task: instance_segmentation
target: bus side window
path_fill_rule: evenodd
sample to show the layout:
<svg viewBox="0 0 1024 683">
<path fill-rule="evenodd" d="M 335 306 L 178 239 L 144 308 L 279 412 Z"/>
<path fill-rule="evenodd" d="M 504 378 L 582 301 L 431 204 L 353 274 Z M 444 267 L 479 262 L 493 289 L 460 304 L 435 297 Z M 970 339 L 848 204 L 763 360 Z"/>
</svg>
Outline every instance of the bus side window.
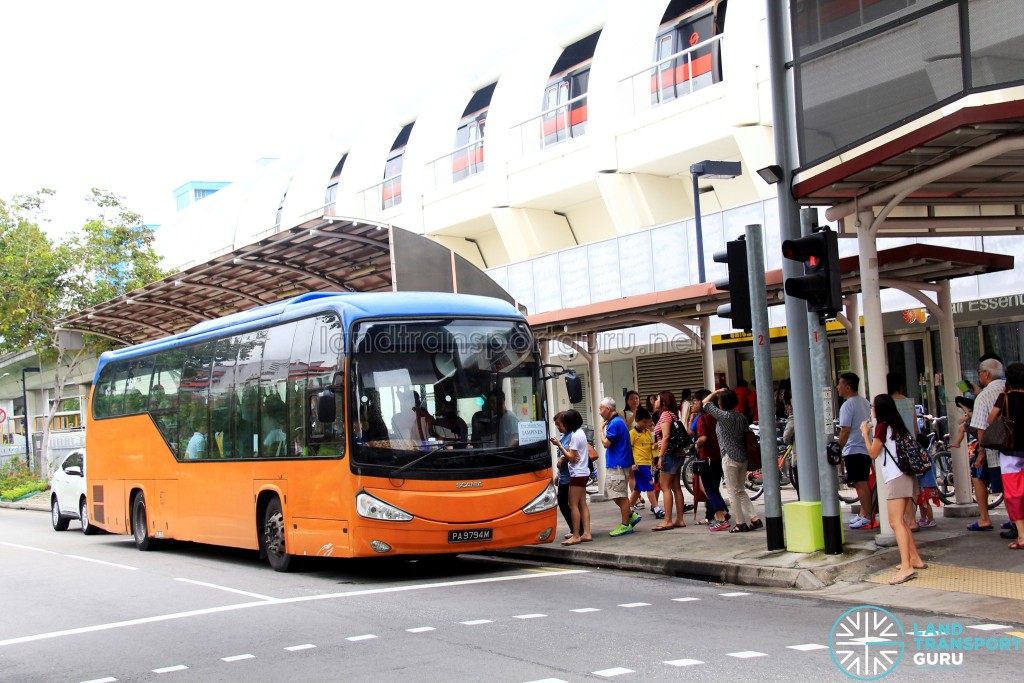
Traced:
<svg viewBox="0 0 1024 683">
<path fill-rule="evenodd" d="M 150 356 L 132 361 L 130 367 L 126 385 L 124 410 L 126 415 L 133 415 L 140 414 L 145 411 L 148 400 L 148 394 L 150 389 L 152 372 L 154 367 L 154 358 Z"/>
<path fill-rule="evenodd" d="M 260 378 L 260 393 L 263 397 L 262 415 L 260 430 L 261 455 L 273 457 L 289 455 L 289 440 L 287 435 L 291 433 L 289 422 L 289 416 L 286 402 L 287 396 L 290 354 L 296 329 L 295 323 L 290 323 L 271 329 L 264 348 Z"/>
<path fill-rule="evenodd" d="M 234 391 L 237 360 L 237 343 L 234 337 L 218 340 L 215 348 L 210 390 L 210 414 L 212 439 L 209 446 L 212 458 L 237 458 L 236 438 L 231 415 L 235 409 Z"/>
<path fill-rule="evenodd" d="M 289 423 L 291 428 L 289 444 L 290 455 L 297 456 L 306 455 L 307 439 L 307 409 L 306 390 L 310 369 L 310 355 L 311 341 L 316 323 L 316 318 L 307 318 L 296 322 L 290 357 L 286 403 Z"/>
<path fill-rule="evenodd" d="M 181 349 L 167 349 L 157 354 L 148 401 L 148 409 L 159 430 L 175 455 L 179 454 L 178 431 L 178 391 L 183 362 L 183 353 Z"/>
<path fill-rule="evenodd" d="M 208 458 L 210 453 L 208 397 L 214 348 L 214 342 L 209 342 L 186 348 L 179 390 L 179 415 L 178 428 L 179 456 L 188 459 Z"/>
<path fill-rule="evenodd" d="M 305 403 L 308 407 L 307 420 L 307 444 L 316 446 L 315 450 L 317 455 L 326 456 L 335 456 L 343 453 L 344 436 L 344 397 L 342 392 L 338 392 L 334 421 L 327 423 L 321 422 L 317 413 L 317 397 L 320 392 L 332 385 L 335 374 L 341 372 L 341 360 L 343 348 L 343 333 L 339 318 L 332 314 L 317 316 L 310 343 L 308 377 Z"/>
<path fill-rule="evenodd" d="M 236 436 L 236 446 L 239 457 L 247 458 L 260 455 L 259 445 L 260 405 L 259 384 L 264 345 L 268 334 L 268 330 L 260 330 L 235 337 L 238 341 L 238 357 L 235 373 L 235 411 L 232 421 Z"/>
</svg>

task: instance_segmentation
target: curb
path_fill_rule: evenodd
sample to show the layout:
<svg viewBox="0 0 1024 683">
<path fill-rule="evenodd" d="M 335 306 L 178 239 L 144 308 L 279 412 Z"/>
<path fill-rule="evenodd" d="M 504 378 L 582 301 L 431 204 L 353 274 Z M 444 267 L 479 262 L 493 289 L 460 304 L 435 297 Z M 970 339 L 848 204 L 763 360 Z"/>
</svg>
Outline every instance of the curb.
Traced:
<svg viewBox="0 0 1024 683">
<path fill-rule="evenodd" d="M 840 562 L 834 565 L 810 568 L 782 567 L 743 564 L 714 560 L 642 556 L 595 550 L 559 549 L 543 546 L 527 546 L 494 552 L 487 554 L 504 557 L 522 558 L 612 569 L 653 573 L 708 582 L 770 588 L 786 588 L 805 591 L 819 590 L 842 580 L 849 580 L 868 575 L 892 564 L 890 556 L 898 552 L 895 548 Z"/>
</svg>

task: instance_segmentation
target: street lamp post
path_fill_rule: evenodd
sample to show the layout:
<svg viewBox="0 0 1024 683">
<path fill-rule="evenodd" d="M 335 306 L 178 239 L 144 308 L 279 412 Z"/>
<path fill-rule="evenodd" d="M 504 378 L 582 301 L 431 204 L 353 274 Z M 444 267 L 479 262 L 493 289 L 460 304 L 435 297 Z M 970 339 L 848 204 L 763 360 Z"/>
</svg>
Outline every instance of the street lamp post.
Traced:
<svg viewBox="0 0 1024 683">
<path fill-rule="evenodd" d="M 701 215 L 698 181 L 702 177 L 710 179 L 732 179 L 742 174 L 741 162 L 715 161 L 706 160 L 690 165 L 690 171 L 692 178 L 695 218 L 695 226 L 699 282 L 703 284 L 706 280 Z"/>
<path fill-rule="evenodd" d="M 26 462 L 26 467 L 31 467 L 30 454 L 30 438 L 31 434 L 29 412 L 27 399 L 26 382 L 26 373 L 31 372 L 40 372 L 40 367 L 27 367 L 22 369 L 22 390 L 23 406 L 25 421 L 25 438 L 26 442 L 25 446 Z"/>
</svg>

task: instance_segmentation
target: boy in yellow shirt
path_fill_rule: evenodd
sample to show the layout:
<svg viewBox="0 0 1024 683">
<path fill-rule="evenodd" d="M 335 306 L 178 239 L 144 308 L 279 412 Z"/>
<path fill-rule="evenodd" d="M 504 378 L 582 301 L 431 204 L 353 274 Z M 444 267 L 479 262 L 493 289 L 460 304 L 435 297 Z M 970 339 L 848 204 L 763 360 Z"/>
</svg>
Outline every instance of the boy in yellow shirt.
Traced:
<svg viewBox="0 0 1024 683">
<path fill-rule="evenodd" d="M 634 424 L 629 431 L 634 463 L 632 467 L 634 477 L 634 485 L 629 502 L 630 506 L 636 505 L 640 498 L 641 493 L 646 493 L 652 511 L 658 519 L 663 518 L 664 513 L 657 505 L 657 499 L 654 489 L 654 482 L 651 470 L 653 451 L 652 417 L 649 411 L 642 406 L 636 409 Z"/>
</svg>

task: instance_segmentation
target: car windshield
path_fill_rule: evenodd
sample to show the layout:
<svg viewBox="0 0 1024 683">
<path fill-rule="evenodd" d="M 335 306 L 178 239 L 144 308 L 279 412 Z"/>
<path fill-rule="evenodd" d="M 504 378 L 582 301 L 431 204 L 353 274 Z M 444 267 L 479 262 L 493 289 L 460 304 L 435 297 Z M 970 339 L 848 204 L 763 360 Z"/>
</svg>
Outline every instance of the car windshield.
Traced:
<svg viewBox="0 0 1024 683">
<path fill-rule="evenodd" d="M 468 470 L 480 470 L 472 476 L 485 476 L 481 471 L 494 471 L 495 476 L 513 471 L 532 471 L 550 466 L 546 444 L 547 435 L 536 345 L 528 326 L 522 320 L 431 319 L 363 322 L 354 329 L 350 369 L 351 407 L 349 414 L 354 467 L 370 468 L 366 473 L 439 476 L 460 476 Z"/>
</svg>

